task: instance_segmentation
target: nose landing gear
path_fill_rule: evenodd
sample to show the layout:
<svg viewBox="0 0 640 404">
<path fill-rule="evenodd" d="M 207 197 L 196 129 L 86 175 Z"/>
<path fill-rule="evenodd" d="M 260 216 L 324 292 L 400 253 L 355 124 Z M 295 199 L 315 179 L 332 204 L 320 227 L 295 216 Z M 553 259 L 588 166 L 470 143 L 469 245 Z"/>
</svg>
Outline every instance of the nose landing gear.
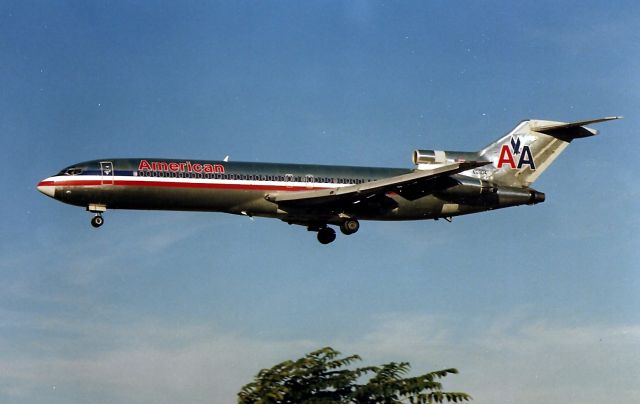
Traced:
<svg viewBox="0 0 640 404">
<path fill-rule="evenodd" d="M 95 213 L 95 215 L 91 220 L 91 224 L 94 228 L 98 228 L 104 224 L 104 218 L 102 217 L 102 213 L 106 211 L 106 205 L 98 204 L 91 204 L 87 207 L 87 211 L 94 213 Z"/>
<path fill-rule="evenodd" d="M 91 225 L 95 228 L 97 228 L 103 225 L 104 221 L 104 220 L 101 214 L 99 213 L 91 219 Z"/>
</svg>

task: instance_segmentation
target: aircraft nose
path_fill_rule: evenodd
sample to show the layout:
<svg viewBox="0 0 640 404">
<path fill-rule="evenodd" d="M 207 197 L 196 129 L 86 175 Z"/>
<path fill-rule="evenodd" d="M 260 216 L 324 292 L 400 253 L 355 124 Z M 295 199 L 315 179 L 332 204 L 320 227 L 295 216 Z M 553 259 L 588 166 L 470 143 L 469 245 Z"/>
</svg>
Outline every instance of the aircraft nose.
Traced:
<svg viewBox="0 0 640 404">
<path fill-rule="evenodd" d="M 55 194 L 55 186 L 52 181 L 48 181 L 50 180 L 46 179 L 38 183 L 37 188 L 38 191 L 48 196 L 53 198 Z"/>
</svg>

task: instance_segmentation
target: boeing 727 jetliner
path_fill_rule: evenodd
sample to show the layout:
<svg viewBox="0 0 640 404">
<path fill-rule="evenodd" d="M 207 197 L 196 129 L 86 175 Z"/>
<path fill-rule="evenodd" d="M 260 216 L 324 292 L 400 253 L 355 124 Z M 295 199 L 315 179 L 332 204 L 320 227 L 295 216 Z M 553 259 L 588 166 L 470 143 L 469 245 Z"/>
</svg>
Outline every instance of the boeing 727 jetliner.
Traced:
<svg viewBox="0 0 640 404">
<path fill-rule="evenodd" d="M 315 232 L 320 243 L 327 244 L 335 241 L 336 233 L 332 226 L 338 226 L 345 235 L 356 233 L 360 227 L 359 220 L 387 220 L 450 219 L 455 216 L 527 204 L 532 205 L 545 201 L 545 194 L 529 187 L 574 139 L 596 135 L 598 131 L 584 126 L 620 118 L 607 117 L 572 123 L 525 119 L 507 134 L 477 152 L 418 150 L 413 151 L 414 169 L 236 162 L 151 158 L 119 159 L 102 159 L 75 164 L 40 182 L 36 188 L 46 195 L 65 203 L 82 207 L 95 214 L 90 223 L 99 228 L 104 222 L 102 214 L 108 209 L 125 209 L 223 212 L 241 215 L 276 218 L 290 224 L 302 225 Z"/>
</svg>

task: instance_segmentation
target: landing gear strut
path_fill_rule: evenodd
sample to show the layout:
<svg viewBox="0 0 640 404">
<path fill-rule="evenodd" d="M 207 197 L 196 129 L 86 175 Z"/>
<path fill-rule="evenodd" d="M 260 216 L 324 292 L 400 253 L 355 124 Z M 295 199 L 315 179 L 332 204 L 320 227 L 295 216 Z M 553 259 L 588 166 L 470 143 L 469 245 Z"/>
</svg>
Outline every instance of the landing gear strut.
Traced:
<svg viewBox="0 0 640 404">
<path fill-rule="evenodd" d="M 104 220 L 101 214 L 99 213 L 97 213 L 91 220 L 91 225 L 95 228 L 97 228 L 103 225 L 104 221 Z"/>
<path fill-rule="evenodd" d="M 317 238 L 320 243 L 324 244 L 328 244 L 332 242 L 336 239 L 336 235 L 335 230 L 329 227 L 323 227 L 318 230 L 318 233 Z"/>
</svg>

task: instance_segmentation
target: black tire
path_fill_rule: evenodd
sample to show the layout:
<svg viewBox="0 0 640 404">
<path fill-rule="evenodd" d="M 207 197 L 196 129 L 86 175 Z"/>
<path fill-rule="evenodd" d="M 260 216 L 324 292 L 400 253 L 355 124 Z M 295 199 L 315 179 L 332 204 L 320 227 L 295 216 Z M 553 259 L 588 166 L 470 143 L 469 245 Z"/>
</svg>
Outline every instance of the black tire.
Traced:
<svg viewBox="0 0 640 404">
<path fill-rule="evenodd" d="M 333 228 L 326 227 L 319 230 L 318 233 L 317 237 L 319 242 L 323 244 L 328 244 L 332 242 L 336 239 L 336 235 L 335 230 L 331 229 Z"/>
<path fill-rule="evenodd" d="M 97 228 L 103 225 L 104 221 L 105 220 L 101 217 L 103 216 L 94 216 L 91 220 L 91 225 L 95 228 Z"/>
<path fill-rule="evenodd" d="M 346 220 L 341 224 L 340 229 L 342 233 L 346 235 L 350 235 L 356 233 L 359 229 L 359 222 L 355 219 L 348 219 L 350 220 Z"/>
</svg>

